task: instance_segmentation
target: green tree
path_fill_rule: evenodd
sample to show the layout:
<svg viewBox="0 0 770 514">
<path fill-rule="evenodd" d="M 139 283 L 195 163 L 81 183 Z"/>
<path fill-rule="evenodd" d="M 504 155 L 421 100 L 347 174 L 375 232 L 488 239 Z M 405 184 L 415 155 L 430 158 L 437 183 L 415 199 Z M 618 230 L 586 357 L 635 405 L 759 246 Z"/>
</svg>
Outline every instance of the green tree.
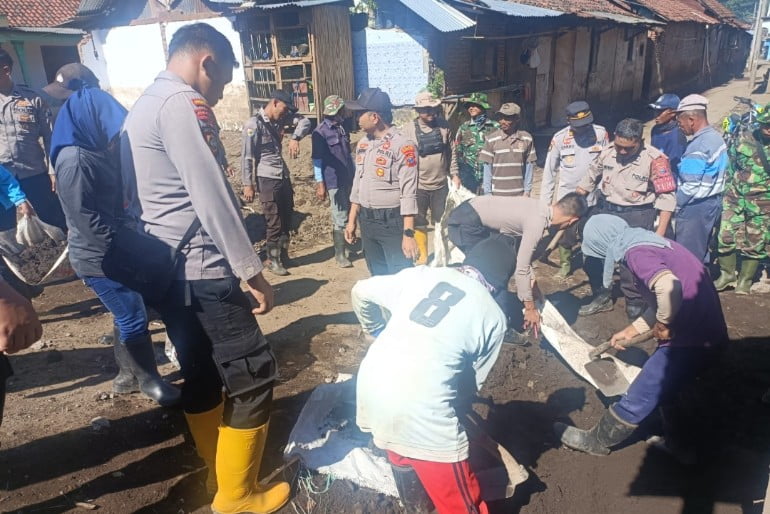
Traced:
<svg viewBox="0 0 770 514">
<path fill-rule="evenodd" d="M 755 8 L 758 0 L 718 0 L 724 5 L 731 9 L 738 17 L 745 21 L 749 22 L 753 20 Z"/>
</svg>

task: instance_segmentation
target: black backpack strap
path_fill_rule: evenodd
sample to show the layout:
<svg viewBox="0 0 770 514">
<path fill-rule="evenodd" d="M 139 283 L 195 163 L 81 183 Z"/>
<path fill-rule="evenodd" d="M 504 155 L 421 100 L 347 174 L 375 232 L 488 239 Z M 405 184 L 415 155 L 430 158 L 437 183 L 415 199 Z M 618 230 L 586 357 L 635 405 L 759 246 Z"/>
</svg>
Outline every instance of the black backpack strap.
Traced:
<svg viewBox="0 0 770 514">
<path fill-rule="evenodd" d="M 758 151 L 759 157 L 766 173 L 770 173 L 770 163 L 768 163 L 768 159 L 763 145 L 755 135 L 754 140 Z"/>
</svg>

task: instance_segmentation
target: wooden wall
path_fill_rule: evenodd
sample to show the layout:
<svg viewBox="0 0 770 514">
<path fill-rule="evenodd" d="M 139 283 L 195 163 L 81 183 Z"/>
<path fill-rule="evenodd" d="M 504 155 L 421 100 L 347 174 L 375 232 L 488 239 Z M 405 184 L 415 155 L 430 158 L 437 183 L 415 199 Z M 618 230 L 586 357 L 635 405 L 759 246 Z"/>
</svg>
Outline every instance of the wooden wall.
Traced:
<svg viewBox="0 0 770 514">
<path fill-rule="evenodd" d="M 338 95 L 345 99 L 354 99 L 354 88 L 351 33 L 347 7 L 339 5 L 322 5 L 312 8 L 312 23 L 310 28 L 314 51 L 314 81 L 317 111 L 320 119 L 323 107 L 323 99 L 330 95 Z"/>
</svg>

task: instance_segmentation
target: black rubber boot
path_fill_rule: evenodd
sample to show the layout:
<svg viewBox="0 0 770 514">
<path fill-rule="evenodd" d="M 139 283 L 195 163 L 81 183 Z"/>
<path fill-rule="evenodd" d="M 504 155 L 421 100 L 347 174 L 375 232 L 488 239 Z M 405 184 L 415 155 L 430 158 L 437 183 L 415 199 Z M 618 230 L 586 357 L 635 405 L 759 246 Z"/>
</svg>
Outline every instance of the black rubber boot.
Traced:
<svg viewBox="0 0 770 514">
<path fill-rule="evenodd" d="M 281 250 L 281 261 L 282 265 L 286 268 L 290 267 L 293 265 L 289 257 L 290 236 L 287 234 L 282 234 L 279 239 L 279 246 Z"/>
<path fill-rule="evenodd" d="M 510 344 L 518 346 L 525 346 L 529 344 L 529 340 L 526 334 L 521 333 L 512 328 L 508 328 L 506 331 L 502 342 L 505 344 Z"/>
<path fill-rule="evenodd" d="M 590 303 L 580 308 L 578 314 L 581 316 L 586 316 L 596 314 L 601 312 L 610 311 L 613 309 L 613 304 L 610 289 L 603 288 L 595 293 L 594 297 Z"/>
<path fill-rule="evenodd" d="M 128 364 L 129 368 L 138 381 L 140 391 L 147 396 L 157 402 L 160 406 L 169 407 L 179 404 L 181 400 L 181 391 L 176 387 L 164 381 L 158 372 L 152 342 L 149 334 L 125 343 L 119 342 L 115 344 L 116 356 L 120 361 Z"/>
<path fill-rule="evenodd" d="M 641 316 L 645 311 L 647 307 L 645 303 L 633 302 L 627 302 L 625 308 L 628 319 L 633 322 Z"/>
<path fill-rule="evenodd" d="M 268 269 L 273 273 L 280 276 L 285 276 L 289 274 L 287 270 L 284 267 L 281 261 L 281 247 L 277 244 L 272 244 L 268 243 L 267 248 L 268 255 L 269 261 Z"/>
<path fill-rule="evenodd" d="M 336 263 L 342 268 L 348 268 L 352 267 L 352 263 L 348 259 L 347 254 L 346 243 L 343 230 L 333 230 L 333 240 Z"/>
<path fill-rule="evenodd" d="M 572 449 L 580 451 L 597 456 L 604 456 L 610 453 L 610 448 L 620 443 L 632 434 L 637 426 L 629 424 L 621 420 L 608 408 L 595 426 L 589 430 L 583 430 L 558 422 L 554 424 L 554 431 L 564 445 Z"/>
<path fill-rule="evenodd" d="M 121 346 L 119 333 L 117 328 L 114 328 L 114 353 L 116 364 L 118 365 L 119 371 L 113 382 L 112 388 L 115 393 L 122 394 L 134 393 L 140 391 L 138 381 L 131 370 L 128 354 L 120 348 Z"/>
</svg>

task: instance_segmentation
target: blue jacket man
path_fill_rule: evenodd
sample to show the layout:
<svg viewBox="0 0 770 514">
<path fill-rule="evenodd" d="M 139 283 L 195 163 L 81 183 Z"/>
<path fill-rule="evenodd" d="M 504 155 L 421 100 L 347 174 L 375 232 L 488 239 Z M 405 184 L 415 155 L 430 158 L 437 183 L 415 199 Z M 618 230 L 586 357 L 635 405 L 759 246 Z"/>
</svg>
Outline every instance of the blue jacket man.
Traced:
<svg viewBox="0 0 770 514">
<path fill-rule="evenodd" d="M 655 124 L 651 132 L 651 144 L 655 147 L 663 152 L 669 159 L 673 171 L 677 174 L 679 163 L 687 145 L 687 140 L 676 119 L 676 111 L 680 102 L 680 98 L 676 94 L 667 93 L 662 95 L 654 102 L 648 105 L 656 112 Z"/>
<path fill-rule="evenodd" d="M 714 226 L 721 215 L 722 202 L 728 158 L 726 145 L 720 134 L 709 125 L 706 113 L 708 101 L 705 97 L 698 95 L 689 95 L 682 100 L 677 109 L 677 120 L 684 134 L 691 138 L 682 156 L 679 166 L 677 193 L 677 209 L 675 217 L 675 239 L 703 262 L 709 262 L 709 246 Z"/>
</svg>

